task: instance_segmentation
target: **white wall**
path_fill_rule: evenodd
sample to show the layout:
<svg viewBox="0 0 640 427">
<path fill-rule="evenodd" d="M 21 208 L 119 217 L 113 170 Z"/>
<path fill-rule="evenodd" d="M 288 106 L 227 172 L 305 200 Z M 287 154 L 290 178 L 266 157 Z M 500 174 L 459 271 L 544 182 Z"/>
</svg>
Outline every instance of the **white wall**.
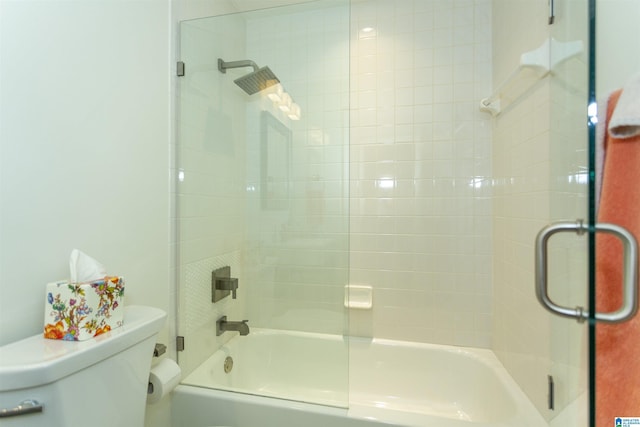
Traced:
<svg viewBox="0 0 640 427">
<path fill-rule="evenodd" d="M 125 304 L 145 304 L 169 310 L 169 183 L 167 176 L 169 161 L 169 81 L 168 77 L 169 1 L 86 2 L 82 1 L 2 1 L 0 5 L 0 240 L 0 344 L 42 332 L 45 283 L 69 277 L 68 260 L 72 248 L 78 248 L 104 263 L 109 273 L 126 278 Z"/>
<path fill-rule="evenodd" d="M 102 262 L 109 273 L 125 276 L 125 304 L 145 304 L 166 310 L 170 314 L 158 340 L 172 346 L 175 322 L 170 273 L 170 185 L 168 172 L 170 164 L 170 74 L 173 69 L 169 63 L 170 27 L 170 1 L 1 1 L 0 7 L 0 344 L 42 332 L 45 283 L 69 277 L 68 260 L 72 248 L 78 248 Z"/>
<path fill-rule="evenodd" d="M 640 2 L 633 0 L 597 0 L 597 43 L 596 47 L 597 61 L 597 88 L 598 100 L 615 90 L 620 88 L 632 77 L 640 72 L 640 56 L 634 48 L 640 44 L 640 32 L 637 25 L 640 14 Z"/>
</svg>

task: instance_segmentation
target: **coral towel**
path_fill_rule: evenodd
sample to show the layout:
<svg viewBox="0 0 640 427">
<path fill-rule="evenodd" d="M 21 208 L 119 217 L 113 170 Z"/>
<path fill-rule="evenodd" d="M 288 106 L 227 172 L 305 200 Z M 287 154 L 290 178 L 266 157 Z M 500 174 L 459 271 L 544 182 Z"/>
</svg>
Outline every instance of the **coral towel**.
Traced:
<svg viewBox="0 0 640 427">
<path fill-rule="evenodd" d="M 640 80 L 636 78 L 621 91 L 614 92 L 608 101 L 607 118 L 608 131 L 605 136 L 605 156 L 601 198 L 598 213 L 598 222 L 612 223 L 624 227 L 638 239 L 640 235 Z M 640 417 L 640 314 L 630 321 L 616 325 L 598 324 L 596 328 L 596 427 L 615 426 L 614 417 Z M 616 237 L 598 233 L 596 240 L 596 307 L 599 312 L 615 311 L 620 306 L 622 299 L 622 245 Z"/>
</svg>

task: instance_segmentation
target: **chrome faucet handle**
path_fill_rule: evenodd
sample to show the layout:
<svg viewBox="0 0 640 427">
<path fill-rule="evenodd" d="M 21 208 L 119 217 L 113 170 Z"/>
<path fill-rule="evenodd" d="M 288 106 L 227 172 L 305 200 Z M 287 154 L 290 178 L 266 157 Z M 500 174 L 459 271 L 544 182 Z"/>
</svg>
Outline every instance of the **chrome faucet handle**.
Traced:
<svg viewBox="0 0 640 427">
<path fill-rule="evenodd" d="M 233 299 L 237 299 L 237 291 L 239 284 L 238 279 L 231 277 L 231 270 L 229 266 L 227 266 L 212 271 L 212 279 L 211 283 L 212 297 L 212 302 L 217 302 L 231 294 Z"/>
<path fill-rule="evenodd" d="M 238 286 L 238 278 L 215 278 L 215 289 L 222 290 L 231 291 L 232 299 L 236 299 L 236 293 Z"/>
</svg>

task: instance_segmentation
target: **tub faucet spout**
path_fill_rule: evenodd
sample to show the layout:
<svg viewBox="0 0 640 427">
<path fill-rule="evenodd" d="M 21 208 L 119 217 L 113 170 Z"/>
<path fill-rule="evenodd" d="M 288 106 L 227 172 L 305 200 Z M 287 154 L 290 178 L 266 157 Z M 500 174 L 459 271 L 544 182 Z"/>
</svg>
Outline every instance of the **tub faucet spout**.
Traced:
<svg viewBox="0 0 640 427">
<path fill-rule="evenodd" d="M 227 316 L 223 316 L 216 321 L 216 335 L 218 336 L 222 335 L 225 331 L 235 331 L 239 332 L 241 336 L 245 336 L 249 334 L 250 330 L 248 324 L 247 325 L 248 320 L 236 321 L 227 321 Z"/>
</svg>

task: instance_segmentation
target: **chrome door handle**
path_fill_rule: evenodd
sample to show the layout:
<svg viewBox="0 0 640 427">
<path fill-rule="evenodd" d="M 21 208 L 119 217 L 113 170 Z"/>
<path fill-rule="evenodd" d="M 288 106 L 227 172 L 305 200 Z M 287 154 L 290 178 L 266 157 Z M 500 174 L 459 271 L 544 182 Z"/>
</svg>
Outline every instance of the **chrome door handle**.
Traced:
<svg viewBox="0 0 640 427">
<path fill-rule="evenodd" d="M 623 302 L 620 308 L 614 312 L 600 313 L 595 313 L 595 320 L 607 323 L 620 323 L 631 319 L 638 310 L 638 245 L 633 235 L 623 227 L 617 225 L 605 223 L 597 223 L 593 229 L 597 232 L 602 232 L 614 235 L 622 241 L 624 248 Z M 536 238 L 535 247 L 535 273 L 536 295 L 538 300 L 544 308 L 555 314 L 566 317 L 574 318 L 581 322 L 589 317 L 589 312 L 582 307 L 571 308 L 558 305 L 553 302 L 548 295 L 547 263 L 547 244 L 551 236 L 559 232 L 574 232 L 579 235 L 586 233 L 590 228 L 581 220 L 574 222 L 560 222 L 552 223 L 541 229 Z"/>
</svg>

